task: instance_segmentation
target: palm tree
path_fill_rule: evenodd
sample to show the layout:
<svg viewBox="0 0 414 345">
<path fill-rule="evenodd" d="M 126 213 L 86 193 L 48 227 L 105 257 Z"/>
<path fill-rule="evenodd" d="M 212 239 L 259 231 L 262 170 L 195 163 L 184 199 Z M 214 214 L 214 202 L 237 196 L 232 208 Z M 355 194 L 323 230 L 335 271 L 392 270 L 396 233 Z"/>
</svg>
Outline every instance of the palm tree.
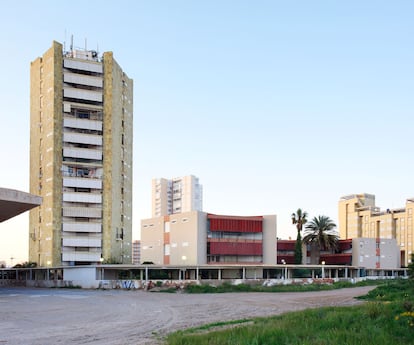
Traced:
<svg viewBox="0 0 414 345">
<path fill-rule="evenodd" d="M 297 232 L 297 237 L 295 247 L 295 264 L 301 264 L 302 262 L 302 245 L 301 232 L 304 224 L 306 224 L 308 215 L 307 212 L 303 211 L 299 208 L 296 212 L 297 213 L 292 213 L 291 217 L 292 219 L 292 224 L 296 224 Z"/>
<path fill-rule="evenodd" d="M 330 218 L 326 216 L 321 215 L 313 218 L 306 226 L 303 241 L 303 242 L 311 246 L 311 264 L 319 264 L 320 250 L 325 250 L 336 249 L 337 247 L 339 236 L 338 232 L 335 229 L 336 225 Z"/>
</svg>

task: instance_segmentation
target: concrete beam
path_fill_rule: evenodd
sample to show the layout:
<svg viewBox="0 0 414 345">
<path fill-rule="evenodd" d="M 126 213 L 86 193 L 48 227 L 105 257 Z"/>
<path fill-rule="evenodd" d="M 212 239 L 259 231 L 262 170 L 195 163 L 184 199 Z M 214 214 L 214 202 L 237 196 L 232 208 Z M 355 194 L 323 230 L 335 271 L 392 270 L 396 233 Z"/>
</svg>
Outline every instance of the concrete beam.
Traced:
<svg viewBox="0 0 414 345">
<path fill-rule="evenodd" d="M 38 206 L 42 204 L 42 198 L 38 196 L 16 190 L 4 188 L 0 188 L 0 223 L 7 220 L 31 209 Z"/>
</svg>

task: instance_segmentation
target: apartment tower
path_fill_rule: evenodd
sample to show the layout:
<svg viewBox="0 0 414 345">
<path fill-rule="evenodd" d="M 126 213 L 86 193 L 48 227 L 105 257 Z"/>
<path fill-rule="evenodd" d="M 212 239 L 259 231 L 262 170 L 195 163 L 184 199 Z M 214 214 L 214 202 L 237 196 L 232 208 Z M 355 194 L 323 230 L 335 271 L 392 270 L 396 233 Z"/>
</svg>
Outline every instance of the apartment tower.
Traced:
<svg viewBox="0 0 414 345">
<path fill-rule="evenodd" d="M 30 212 L 29 260 L 35 262 L 40 266 L 62 266 L 92 264 L 102 262 L 131 263 L 132 221 L 132 151 L 133 130 L 133 82 L 122 70 L 113 57 L 113 52 L 106 52 L 101 55 L 95 51 L 70 48 L 67 52 L 59 42 L 53 42 L 52 47 L 31 63 L 31 89 L 30 110 L 31 114 L 30 143 L 30 192 L 43 197 L 43 204 Z"/>
<path fill-rule="evenodd" d="M 413 220 L 414 210 L 414 198 L 407 199 L 405 207 L 399 208 L 382 210 L 375 205 L 375 196 L 371 194 L 362 193 L 343 196 L 339 201 L 338 208 L 340 237 L 344 239 L 365 238 L 376 239 L 377 251 L 377 255 L 383 258 L 387 256 L 381 248 L 386 242 L 385 240 L 395 239 L 398 245 L 400 253 L 399 263 L 403 266 L 407 266 L 411 261 L 411 256 L 414 251 L 414 224 Z"/>
<path fill-rule="evenodd" d="M 152 218 L 173 214 L 194 211 L 202 211 L 202 186 L 199 182 L 199 179 L 194 176 L 190 175 L 188 176 L 172 178 L 173 179 L 158 178 L 152 180 Z"/>
</svg>

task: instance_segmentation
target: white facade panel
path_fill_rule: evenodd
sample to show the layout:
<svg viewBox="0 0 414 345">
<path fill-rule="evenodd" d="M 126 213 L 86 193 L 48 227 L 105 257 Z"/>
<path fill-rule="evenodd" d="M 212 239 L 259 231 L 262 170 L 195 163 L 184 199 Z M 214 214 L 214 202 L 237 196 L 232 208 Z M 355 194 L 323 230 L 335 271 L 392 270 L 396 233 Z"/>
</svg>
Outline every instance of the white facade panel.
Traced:
<svg viewBox="0 0 414 345">
<path fill-rule="evenodd" d="M 63 149 L 63 156 L 65 157 L 78 158 L 87 159 L 98 160 L 102 160 L 102 151 L 100 150 L 89 149 L 73 148 L 69 148 L 67 147 Z"/>
<path fill-rule="evenodd" d="M 102 146 L 102 136 L 98 135 L 87 134 L 70 132 L 64 132 L 63 135 L 63 141 L 66 142 L 77 143 L 93 145 Z"/>
<path fill-rule="evenodd" d="M 76 192 L 72 193 L 63 193 L 63 201 L 66 202 L 72 202 L 91 203 L 95 203 L 99 204 L 102 203 L 102 196 L 101 194 L 87 193 Z"/>
<path fill-rule="evenodd" d="M 64 232 L 83 232 L 100 233 L 102 228 L 102 224 L 100 223 L 93 223 L 87 222 L 83 223 L 77 222 L 78 223 L 72 222 L 74 223 L 63 223 L 62 228 Z"/>
<path fill-rule="evenodd" d="M 102 181 L 101 179 L 93 178 L 84 178 L 78 177 L 80 178 L 74 177 L 66 177 L 64 178 L 63 179 L 63 186 L 66 187 L 81 188 L 102 189 Z"/>
<path fill-rule="evenodd" d="M 68 217 L 78 217 L 97 218 L 101 218 L 102 216 L 102 209 L 100 208 L 86 207 L 64 207 L 63 210 L 63 216 Z"/>
<path fill-rule="evenodd" d="M 84 100 L 99 102 L 102 102 L 103 99 L 102 92 L 100 92 L 89 90 L 70 88 L 64 88 L 63 93 L 64 97 L 77 99 Z"/>
<path fill-rule="evenodd" d="M 102 63 L 89 61 L 82 60 L 82 61 L 70 59 L 65 58 L 67 59 L 64 59 L 64 67 L 66 68 L 80 70 L 98 73 L 103 73 L 103 67 Z"/>
<path fill-rule="evenodd" d="M 103 125 L 102 126 L 102 121 L 83 119 L 69 118 L 64 118 L 64 127 L 71 128 L 83 129 L 92 130 L 102 131 Z"/>
<path fill-rule="evenodd" d="M 92 238 L 76 237 L 72 237 L 70 238 L 63 238 L 63 246 L 66 247 L 101 247 L 101 239 L 99 238 Z"/>
<path fill-rule="evenodd" d="M 101 77 L 96 77 L 92 76 L 73 73 L 64 73 L 64 82 L 90 86 L 102 88 L 103 86 L 103 78 Z"/>
<path fill-rule="evenodd" d="M 62 261 L 78 261 L 83 262 L 99 262 L 101 257 L 101 253 L 89 252 L 63 252 L 62 255 Z"/>
</svg>

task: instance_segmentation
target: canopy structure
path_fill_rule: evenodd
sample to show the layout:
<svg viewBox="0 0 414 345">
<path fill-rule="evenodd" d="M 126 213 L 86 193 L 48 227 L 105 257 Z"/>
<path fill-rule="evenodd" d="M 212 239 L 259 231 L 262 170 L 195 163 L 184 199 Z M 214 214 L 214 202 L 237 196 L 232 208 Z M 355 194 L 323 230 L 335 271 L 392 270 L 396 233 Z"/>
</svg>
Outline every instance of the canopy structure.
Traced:
<svg viewBox="0 0 414 345">
<path fill-rule="evenodd" d="M 0 222 L 3 222 L 7 220 L 31 209 L 38 206 L 42 204 L 42 198 L 38 196 L 20 191 L 11 189 L 4 188 L 0 188 Z"/>
</svg>

